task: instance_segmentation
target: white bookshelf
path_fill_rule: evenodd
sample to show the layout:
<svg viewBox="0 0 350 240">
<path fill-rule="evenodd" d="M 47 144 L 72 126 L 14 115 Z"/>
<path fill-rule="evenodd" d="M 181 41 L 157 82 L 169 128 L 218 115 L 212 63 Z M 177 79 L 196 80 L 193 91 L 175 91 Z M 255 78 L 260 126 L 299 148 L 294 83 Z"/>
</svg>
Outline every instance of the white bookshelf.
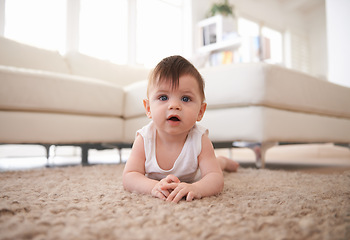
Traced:
<svg viewBox="0 0 350 240">
<path fill-rule="evenodd" d="M 199 36 L 199 40 L 198 53 L 209 53 L 215 51 L 223 50 L 232 49 L 236 48 L 240 46 L 241 40 L 237 34 L 237 27 L 235 22 L 233 18 L 228 17 L 224 17 L 220 15 L 216 15 L 218 16 L 211 17 L 203 20 L 198 23 Z"/>
<path fill-rule="evenodd" d="M 240 46 L 241 44 L 241 40 L 238 36 L 236 39 L 229 40 L 217 42 L 215 43 L 203 46 L 201 46 L 198 50 L 199 53 L 209 53 L 215 51 L 225 50 L 230 49 L 234 49 Z"/>
</svg>

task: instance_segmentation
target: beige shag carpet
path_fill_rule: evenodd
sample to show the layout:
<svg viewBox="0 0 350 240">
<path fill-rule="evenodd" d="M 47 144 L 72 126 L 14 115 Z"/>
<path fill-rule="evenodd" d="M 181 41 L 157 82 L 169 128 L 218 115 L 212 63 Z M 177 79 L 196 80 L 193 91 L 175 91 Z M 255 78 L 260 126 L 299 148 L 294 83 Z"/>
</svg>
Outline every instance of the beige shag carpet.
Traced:
<svg viewBox="0 0 350 240">
<path fill-rule="evenodd" d="M 331 174 L 283 171 L 279 170 L 261 170 L 242 168 L 236 173 L 225 173 L 225 188 L 221 195 L 188 202 L 182 201 L 178 204 L 168 203 L 150 196 L 124 192 L 121 182 L 121 176 L 124 165 L 97 165 L 88 167 L 81 166 L 0 173 L 0 239 L 168 239 L 318 239 L 350 239 L 350 170 Z"/>
</svg>

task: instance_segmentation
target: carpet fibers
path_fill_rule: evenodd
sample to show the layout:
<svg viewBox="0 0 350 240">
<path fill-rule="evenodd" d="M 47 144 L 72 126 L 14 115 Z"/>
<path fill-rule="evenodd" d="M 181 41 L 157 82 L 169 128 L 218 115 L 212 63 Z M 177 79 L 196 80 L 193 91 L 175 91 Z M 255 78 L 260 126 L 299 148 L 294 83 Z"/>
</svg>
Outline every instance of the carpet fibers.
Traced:
<svg viewBox="0 0 350 240">
<path fill-rule="evenodd" d="M 334 173 L 314 173 L 277 170 L 261 170 L 242 168 L 236 173 L 225 173 L 225 187 L 222 194 L 189 202 L 182 201 L 178 204 L 168 203 L 150 196 L 131 193 L 122 190 L 121 175 L 125 165 L 97 165 L 88 167 L 81 166 L 0 173 L 0 239 L 331 239 L 350 239 L 350 170 Z"/>
</svg>

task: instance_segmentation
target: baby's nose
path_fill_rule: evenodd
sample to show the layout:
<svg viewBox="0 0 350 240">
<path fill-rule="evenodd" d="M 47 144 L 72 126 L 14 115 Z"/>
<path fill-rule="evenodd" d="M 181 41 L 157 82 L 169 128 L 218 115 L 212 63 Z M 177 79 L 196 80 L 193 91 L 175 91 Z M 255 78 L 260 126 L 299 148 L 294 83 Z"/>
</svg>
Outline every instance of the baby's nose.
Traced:
<svg viewBox="0 0 350 240">
<path fill-rule="evenodd" d="M 181 105 L 180 101 L 175 100 L 171 100 L 170 102 L 169 100 L 169 110 L 181 110 Z"/>
</svg>

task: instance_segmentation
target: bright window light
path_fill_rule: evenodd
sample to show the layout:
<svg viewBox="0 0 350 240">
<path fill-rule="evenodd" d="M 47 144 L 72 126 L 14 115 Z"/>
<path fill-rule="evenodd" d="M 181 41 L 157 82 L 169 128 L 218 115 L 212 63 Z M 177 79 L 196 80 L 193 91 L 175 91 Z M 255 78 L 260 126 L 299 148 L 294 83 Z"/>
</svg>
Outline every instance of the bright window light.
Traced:
<svg viewBox="0 0 350 240">
<path fill-rule="evenodd" d="M 241 36 L 247 36 L 254 37 L 259 36 L 259 25 L 256 23 L 247 19 L 243 18 L 239 18 L 238 21 L 238 31 Z"/>
<path fill-rule="evenodd" d="M 259 26 L 259 24 L 253 21 L 243 18 L 238 18 L 238 32 L 242 39 L 242 43 L 239 50 L 240 62 L 255 62 L 264 61 L 269 63 L 278 64 L 283 63 L 283 47 L 282 43 L 283 41 L 281 32 L 265 26 Z"/>
<path fill-rule="evenodd" d="M 58 0 L 8 0 L 5 5 L 5 29 L 4 33 L 5 37 L 21 42 L 35 46 L 52 50 L 57 50 L 64 53 L 65 48 L 66 26 L 66 1 Z"/>
<path fill-rule="evenodd" d="M 106 59 L 119 64 L 126 64 L 127 62 L 128 47 L 127 40 L 128 35 L 127 28 L 127 0 L 98 0 L 100 1 L 92 0 L 81 0 L 80 22 L 79 51 L 85 54 L 103 59 Z"/>
<path fill-rule="evenodd" d="M 241 46 L 239 49 L 239 61 L 242 62 L 256 62 L 260 61 L 259 50 L 259 25 L 256 23 L 247 19 L 243 18 L 239 18 L 238 21 L 238 32 L 241 37 L 242 41 Z"/>
<path fill-rule="evenodd" d="M 269 40 L 269 46 L 266 46 L 266 48 L 269 48 L 270 52 L 270 57 L 265 61 L 272 63 L 282 63 L 283 59 L 283 55 L 282 50 L 283 49 L 282 42 L 282 36 L 281 32 L 275 30 L 267 27 L 263 27 L 262 30 L 262 36 L 267 39 Z"/>
<path fill-rule="evenodd" d="M 183 44 L 183 0 L 172 1 L 150 0 L 146 1 L 142 0 L 137 0 L 137 35 L 136 39 L 137 49 L 136 63 L 142 64 L 148 67 L 153 67 L 163 58 L 174 54 L 182 55 L 184 47 Z"/>
</svg>

